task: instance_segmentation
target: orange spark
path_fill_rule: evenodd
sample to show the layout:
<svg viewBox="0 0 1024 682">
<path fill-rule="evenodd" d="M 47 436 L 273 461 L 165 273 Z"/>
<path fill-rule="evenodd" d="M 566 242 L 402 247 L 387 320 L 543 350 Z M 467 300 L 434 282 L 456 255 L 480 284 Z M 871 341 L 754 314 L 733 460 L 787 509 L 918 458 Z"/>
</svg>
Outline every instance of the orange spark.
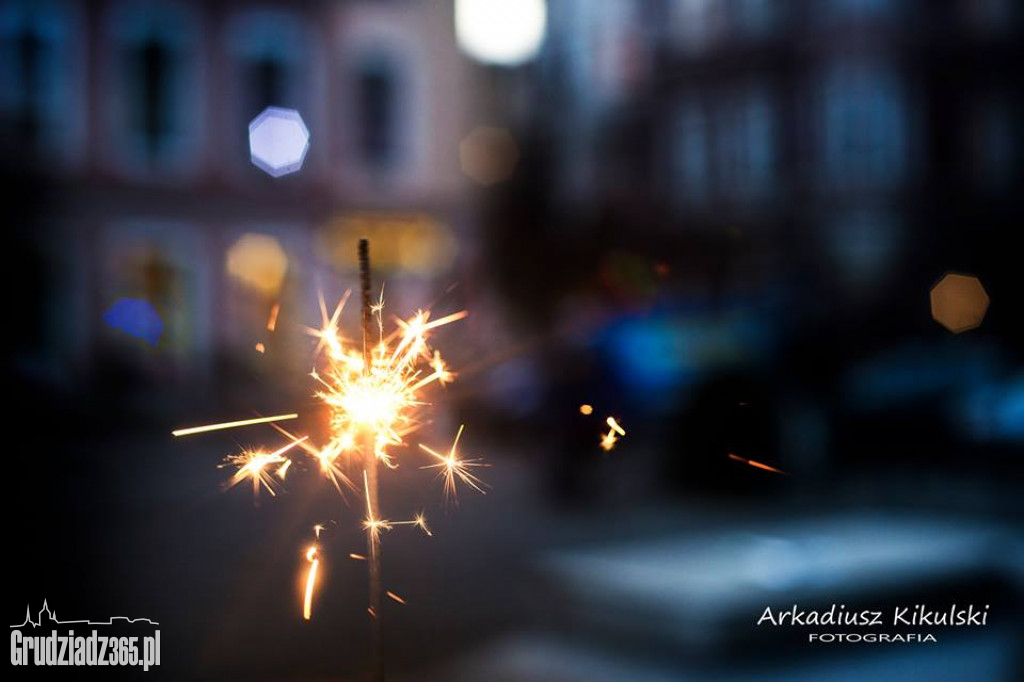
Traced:
<svg viewBox="0 0 1024 682">
<path fill-rule="evenodd" d="M 741 457 L 729 452 L 728 456 L 730 459 L 744 463 L 756 468 L 776 473 L 787 476 L 791 475 L 784 471 L 759 462 Z"/>
<path fill-rule="evenodd" d="M 266 327 L 267 330 L 272 332 L 275 331 L 280 306 L 279 303 L 275 303 L 271 309 Z"/>
<path fill-rule="evenodd" d="M 626 432 L 612 416 L 606 418 L 606 423 L 609 427 L 609 431 L 605 434 L 603 434 L 600 443 L 601 448 L 607 452 L 612 450 L 621 436 L 625 436 Z"/>
<path fill-rule="evenodd" d="M 393 592 L 391 591 L 386 591 L 386 595 L 390 598 L 397 602 L 401 604 L 406 605 L 407 602 L 402 598 Z"/>
<path fill-rule="evenodd" d="M 579 408 L 580 414 L 587 416 L 591 415 L 594 411 L 592 406 L 588 404 L 582 404 Z"/>
</svg>

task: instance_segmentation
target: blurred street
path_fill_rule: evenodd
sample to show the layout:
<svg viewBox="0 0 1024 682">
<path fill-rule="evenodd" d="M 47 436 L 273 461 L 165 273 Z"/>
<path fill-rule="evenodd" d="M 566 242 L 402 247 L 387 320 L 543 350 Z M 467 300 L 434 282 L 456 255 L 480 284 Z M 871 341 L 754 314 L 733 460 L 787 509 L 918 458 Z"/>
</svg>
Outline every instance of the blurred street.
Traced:
<svg viewBox="0 0 1024 682">
<path fill-rule="evenodd" d="M 1012 680 L 1020 670 L 1024 535 L 1011 517 L 952 509 L 943 503 L 963 488 L 957 479 L 934 480 L 910 500 L 902 494 L 916 483 L 902 480 L 862 497 L 868 482 L 852 480 L 828 492 L 803 490 L 797 501 L 766 508 L 740 499 L 634 497 L 637 449 L 595 455 L 594 467 L 617 494 L 585 508 L 553 509 L 545 499 L 541 450 L 524 454 L 495 443 L 474 443 L 491 461 L 489 495 L 464 495 L 458 507 L 446 508 L 418 480 L 423 471 L 399 471 L 382 505 L 422 500 L 434 537 L 391 532 L 384 538 L 386 584 L 408 602 L 387 608 L 388 658 L 396 679 L 495 680 L 689 679 L 786 680 L 906 679 L 906 673 L 947 680 Z M 51 603 L 123 604 L 163 622 L 166 671 L 209 679 L 241 675 L 251 679 L 360 679 L 367 662 L 364 563 L 346 555 L 364 551 L 358 497 L 349 492 L 347 507 L 334 492 L 309 480 L 256 507 L 246 489 L 220 493 L 223 436 L 186 444 L 152 436 L 169 430 L 154 422 L 151 429 L 127 428 L 116 439 L 69 440 L 64 471 L 37 496 L 47 527 L 25 526 L 15 545 L 32 549 L 17 562 L 24 588 L 45 591 Z M 804 634 L 754 626 L 765 607 L 825 607 L 839 601 L 865 607 L 969 601 L 994 604 L 994 626 L 969 632 L 939 628 L 941 645 L 820 646 L 805 654 Z M 325 575 L 311 623 L 298 618 L 302 547 L 310 525 L 326 520 Z M 11 480 L 54 480 L 50 463 L 18 458 Z M 986 487 L 985 499 L 1016 503 L 1016 481 Z M 88 596 L 67 591 L 69 570 L 77 583 L 96 585 Z"/>
</svg>

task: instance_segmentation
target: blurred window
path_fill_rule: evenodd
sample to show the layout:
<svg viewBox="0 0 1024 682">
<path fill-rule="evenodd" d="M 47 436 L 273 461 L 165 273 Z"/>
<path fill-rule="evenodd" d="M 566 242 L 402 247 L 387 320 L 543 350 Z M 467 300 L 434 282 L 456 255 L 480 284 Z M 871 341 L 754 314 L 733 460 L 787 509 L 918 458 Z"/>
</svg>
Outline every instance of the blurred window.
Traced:
<svg viewBox="0 0 1024 682">
<path fill-rule="evenodd" d="M 904 0 L 817 0 L 813 4 L 820 19 L 829 22 L 844 22 L 860 19 L 884 19 L 895 15 L 903 9 Z"/>
<path fill-rule="evenodd" d="M 232 79 L 227 91 L 226 106 L 229 111 L 230 138 L 236 146 L 230 150 L 233 155 L 241 149 L 247 150 L 236 155 L 239 161 L 248 159 L 248 141 L 246 134 L 249 122 L 268 106 L 292 108 L 306 113 L 310 103 L 310 37 L 300 16 L 290 11 L 260 8 L 241 11 L 229 17 L 227 31 L 227 43 L 231 56 Z"/>
<path fill-rule="evenodd" d="M 202 129 L 201 89 L 199 85 L 199 67 L 200 31 L 196 17 L 183 6 L 168 2 L 143 2 L 117 5 L 111 15 L 111 30 L 114 36 L 116 93 L 112 128 L 115 138 L 124 142 L 119 155 L 130 171 L 180 170 L 194 166 L 200 150 L 198 139 Z"/>
<path fill-rule="evenodd" d="M 979 32 L 996 33 L 1008 31 L 1014 24 L 1018 9 L 1011 0 L 962 0 L 962 13 L 968 25 Z"/>
<path fill-rule="evenodd" d="M 718 153 L 718 167 L 723 191 L 736 198 L 748 200 L 763 198 L 771 192 L 776 172 L 777 126 L 775 109 L 767 92 L 760 88 L 750 88 L 742 91 L 726 102 L 721 111 Z"/>
<path fill-rule="evenodd" d="M 242 90 L 240 95 L 245 104 L 246 123 L 268 106 L 300 108 L 305 104 L 301 99 L 302 83 L 301 72 L 307 66 L 309 37 L 299 17 L 287 11 L 257 9 L 239 13 L 230 19 L 228 31 L 228 46 L 239 67 Z"/>
<path fill-rule="evenodd" d="M 280 106 L 279 102 L 283 101 L 284 81 L 287 66 L 279 60 L 268 56 L 254 61 L 248 65 L 248 88 L 253 102 L 252 111 L 259 112 L 269 106 Z"/>
<path fill-rule="evenodd" d="M 376 58 L 364 62 L 356 76 L 356 92 L 360 155 L 363 163 L 372 169 L 379 170 L 387 169 L 394 162 L 397 149 L 397 119 L 396 114 L 397 80 L 393 65 L 388 59 Z"/>
<path fill-rule="evenodd" d="M 699 52 L 711 46 L 719 36 L 723 15 L 723 6 L 713 0 L 673 0 L 672 25 L 676 44 L 683 50 L 689 52 Z"/>
<path fill-rule="evenodd" d="M 77 89 L 73 69 L 82 67 L 75 54 L 79 42 L 77 18 L 66 3 L 34 0 L 4 2 L 0 9 L 0 111 L 5 129 L 11 133 L 10 138 L 29 147 L 33 151 L 66 156 L 83 122 L 82 111 L 75 106 Z"/>
<path fill-rule="evenodd" d="M 708 49 L 723 38 L 730 39 L 735 37 L 758 38 L 768 36 L 777 29 L 787 8 L 786 0 L 672 0 L 672 28 L 677 46 L 684 51 L 695 53 Z"/>
<path fill-rule="evenodd" d="M 841 211 L 831 218 L 824 233 L 827 241 L 826 248 L 832 259 L 834 266 L 832 273 L 836 281 L 846 286 L 851 293 L 869 294 L 880 291 L 891 279 L 892 273 L 898 272 L 899 258 L 903 242 L 904 228 L 899 216 L 885 209 L 867 206 Z"/>
<path fill-rule="evenodd" d="M 862 65 L 843 65 L 835 68 L 826 76 L 823 99 L 823 139 L 821 143 L 824 176 L 834 189 L 862 189 L 891 187 L 902 181 L 905 172 L 907 128 L 904 93 L 894 72 L 881 67 Z"/>
<path fill-rule="evenodd" d="M 968 151 L 974 181 L 980 186 L 986 189 L 995 190 L 1006 188 L 1011 183 L 1017 152 L 1017 142 L 1015 134 L 1014 118 L 1007 100 L 994 96 L 975 104 L 970 118 L 971 126 L 968 137 L 970 147 Z"/>
<path fill-rule="evenodd" d="M 735 27 L 737 32 L 746 36 L 757 37 L 769 35 L 776 29 L 780 21 L 782 12 L 786 11 L 785 0 L 732 0 L 731 15 L 731 22 Z"/>
<path fill-rule="evenodd" d="M 139 134 L 144 143 L 146 152 L 152 157 L 157 157 L 173 130 L 170 109 L 173 95 L 170 85 L 179 66 L 173 49 L 157 36 L 152 36 L 132 47 L 126 53 L 126 67 L 132 71 L 128 76 L 129 83 L 135 86 L 136 93 L 132 101 L 131 120 L 132 129 Z"/>
<path fill-rule="evenodd" d="M 674 123 L 673 166 L 673 177 L 677 178 L 675 195 L 686 203 L 696 204 L 707 200 L 709 188 L 708 124 L 706 113 L 696 101 L 685 101 L 678 106 Z"/>
</svg>

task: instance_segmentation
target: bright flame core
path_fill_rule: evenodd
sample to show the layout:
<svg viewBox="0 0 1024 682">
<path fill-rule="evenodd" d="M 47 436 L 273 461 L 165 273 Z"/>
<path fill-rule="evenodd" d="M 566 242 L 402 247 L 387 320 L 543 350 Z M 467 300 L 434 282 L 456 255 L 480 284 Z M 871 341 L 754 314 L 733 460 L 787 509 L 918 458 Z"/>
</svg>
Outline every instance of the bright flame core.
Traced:
<svg viewBox="0 0 1024 682">
<path fill-rule="evenodd" d="M 421 397 L 422 390 L 433 383 L 446 384 L 455 376 L 445 365 L 439 353 L 430 348 L 427 337 L 432 329 L 463 319 L 466 315 L 465 310 L 431 322 L 429 311 L 419 311 L 407 320 L 396 319 L 397 328 L 385 336 L 382 301 L 371 309 L 377 318 L 378 340 L 369 353 L 370 367 L 365 366 L 362 350 L 347 344 L 337 331 L 337 321 L 348 295 L 346 294 L 331 315 L 322 307 L 322 327 L 308 332 L 320 341 L 319 347 L 325 350 L 325 365 L 311 375 L 322 385 L 316 395 L 330 408 L 330 440 L 319 456 L 322 468 L 327 467 L 340 453 L 353 451 L 362 434 L 372 434 L 375 456 L 391 467 L 395 466 L 388 452 L 389 447 L 403 445 L 405 436 L 418 428 L 420 423 L 416 415 L 419 407 L 425 404 Z"/>
</svg>

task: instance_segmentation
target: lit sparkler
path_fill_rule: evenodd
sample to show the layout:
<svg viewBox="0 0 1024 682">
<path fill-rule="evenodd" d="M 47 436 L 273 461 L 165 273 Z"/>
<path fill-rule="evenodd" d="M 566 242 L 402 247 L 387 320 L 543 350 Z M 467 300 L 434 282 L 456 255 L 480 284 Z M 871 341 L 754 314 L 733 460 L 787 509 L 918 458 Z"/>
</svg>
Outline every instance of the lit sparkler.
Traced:
<svg viewBox="0 0 1024 682">
<path fill-rule="evenodd" d="M 224 465 L 237 467 L 226 488 L 251 479 L 255 495 L 262 486 L 274 496 L 276 487 L 285 479 L 293 460 L 284 454 L 296 447 L 317 462 L 322 473 L 341 494 L 343 485 L 356 490 L 341 466 L 361 455 L 366 513 L 362 525 L 367 537 L 367 556 L 351 553 L 350 558 L 368 561 L 374 660 L 374 680 L 383 680 L 381 621 L 381 560 L 380 543 L 382 534 L 397 526 L 412 526 L 431 536 L 424 514 L 402 521 L 389 521 L 381 515 L 378 496 L 378 461 L 390 469 L 399 466 L 394 449 L 407 445 L 407 438 L 423 424 L 422 412 L 428 405 L 423 392 L 433 384 L 444 385 L 456 378 L 438 351 L 432 348 L 428 339 L 434 330 L 467 317 L 464 310 L 432 320 L 430 311 L 419 311 L 407 319 L 396 319 L 395 330 L 385 333 L 383 287 L 377 303 L 371 303 L 368 243 L 359 241 L 362 320 L 361 345 L 341 335 L 340 318 L 351 292 L 346 292 L 330 314 L 322 294 L 319 298 L 321 325 L 306 331 L 317 340 L 315 352 L 316 363 L 311 375 L 317 385 L 315 396 L 329 409 L 326 443 L 318 447 L 306 436 L 298 438 L 274 422 L 298 417 L 297 413 L 174 430 L 174 436 L 267 423 L 290 440 L 286 446 L 270 454 L 250 450 L 227 458 Z M 454 497 L 456 479 L 483 493 L 485 484 L 468 470 L 485 465 L 478 459 L 460 459 L 456 449 L 463 430 L 461 426 L 446 456 L 421 446 L 441 462 L 424 468 L 441 467 L 447 495 Z M 318 542 L 306 550 L 308 564 L 302 616 L 309 620 L 320 557 Z M 278 306 L 274 306 L 267 327 L 271 332 L 276 325 Z M 391 591 L 386 595 L 399 603 L 406 603 Z"/>
</svg>

